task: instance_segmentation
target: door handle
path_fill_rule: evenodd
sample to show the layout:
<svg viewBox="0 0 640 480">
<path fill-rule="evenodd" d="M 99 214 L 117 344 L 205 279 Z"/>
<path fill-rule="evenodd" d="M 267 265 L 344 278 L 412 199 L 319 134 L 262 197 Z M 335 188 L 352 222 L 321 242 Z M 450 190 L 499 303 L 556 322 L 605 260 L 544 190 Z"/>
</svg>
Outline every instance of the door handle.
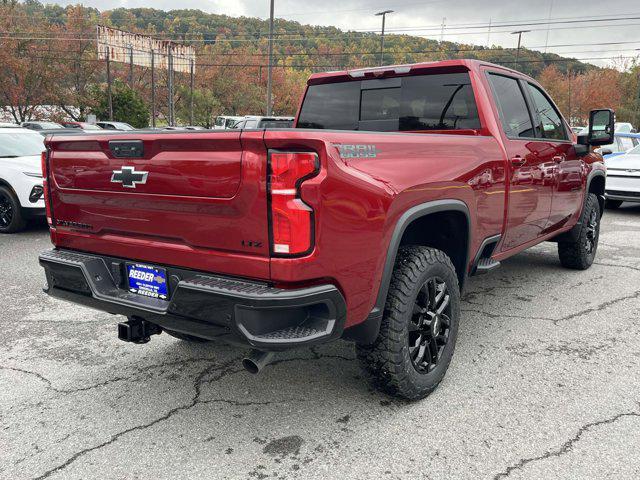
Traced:
<svg viewBox="0 0 640 480">
<path fill-rule="evenodd" d="M 521 166 L 525 164 L 526 163 L 526 159 L 519 155 L 517 155 L 511 158 L 511 164 L 514 166 Z"/>
<path fill-rule="evenodd" d="M 563 155 L 556 155 L 558 156 L 554 156 L 552 159 L 554 162 L 559 164 L 565 160 L 565 156 Z"/>
</svg>

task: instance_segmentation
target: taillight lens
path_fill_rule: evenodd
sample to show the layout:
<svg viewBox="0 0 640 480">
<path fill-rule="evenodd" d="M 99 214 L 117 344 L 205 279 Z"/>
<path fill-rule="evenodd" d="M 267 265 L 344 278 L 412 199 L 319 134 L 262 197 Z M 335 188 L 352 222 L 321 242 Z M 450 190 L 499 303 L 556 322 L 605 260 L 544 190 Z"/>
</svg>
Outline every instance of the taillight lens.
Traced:
<svg viewBox="0 0 640 480">
<path fill-rule="evenodd" d="M 277 255 L 299 255 L 309 252 L 313 245 L 313 209 L 300 199 L 300 188 L 303 181 L 315 175 L 319 170 L 318 156 L 314 153 L 308 152 L 270 152 L 270 175 L 269 179 L 271 204 L 272 252 Z"/>
<path fill-rule="evenodd" d="M 48 167 L 47 169 L 48 160 L 47 162 L 48 152 L 43 150 L 41 157 L 41 164 L 43 183 L 43 188 L 45 204 L 47 221 L 49 225 L 52 225 L 52 215 L 49 192 L 48 183 Z"/>
</svg>

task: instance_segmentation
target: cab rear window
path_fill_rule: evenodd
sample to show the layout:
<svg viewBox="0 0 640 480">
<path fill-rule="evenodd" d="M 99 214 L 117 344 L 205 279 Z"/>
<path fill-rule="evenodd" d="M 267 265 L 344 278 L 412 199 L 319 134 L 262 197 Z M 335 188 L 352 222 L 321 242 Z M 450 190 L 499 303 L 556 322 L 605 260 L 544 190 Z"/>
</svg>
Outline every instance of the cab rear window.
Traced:
<svg viewBox="0 0 640 480">
<path fill-rule="evenodd" d="M 343 130 L 389 131 L 415 131 L 477 129 L 481 128 L 476 103 L 468 73 L 450 73 L 393 78 L 377 80 L 367 80 L 315 85 L 309 86 L 301 110 L 297 127 L 304 128 Z"/>
</svg>

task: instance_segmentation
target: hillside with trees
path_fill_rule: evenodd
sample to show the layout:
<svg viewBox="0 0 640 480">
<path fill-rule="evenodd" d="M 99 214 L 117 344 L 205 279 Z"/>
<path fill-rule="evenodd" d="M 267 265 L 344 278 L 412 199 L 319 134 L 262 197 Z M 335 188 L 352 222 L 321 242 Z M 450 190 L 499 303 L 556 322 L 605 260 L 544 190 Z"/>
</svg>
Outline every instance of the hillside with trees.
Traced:
<svg viewBox="0 0 640 480">
<path fill-rule="evenodd" d="M 82 119 L 89 111 L 98 111 L 102 97 L 99 90 L 104 88 L 106 66 L 96 58 L 95 26 L 99 24 L 193 45 L 197 52 L 195 103 L 199 123 L 207 125 L 216 114 L 260 114 L 265 109 L 268 22 L 261 19 L 210 14 L 197 10 L 117 9 L 103 12 L 79 6 L 44 5 L 35 0 L 20 3 L 0 0 L 0 30 L 9 33 L 0 52 L 0 105 L 6 105 L 16 120 L 23 120 L 35 115 L 34 105 L 57 105 L 65 116 Z M 274 70 L 274 112 L 287 116 L 295 112 L 307 77 L 311 72 L 378 65 L 380 36 L 373 33 L 347 32 L 331 27 L 312 26 L 278 19 L 276 23 Z M 553 54 L 525 49 L 520 52 L 520 70 L 538 79 L 546 86 L 563 109 L 576 122 L 583 122 L 590 108 L 609 106 L 618 109 L 620 120 L 637 122 L 638 68 L 634 62 L 623 69 L 604 69 Z M 414 36 L 392 34 L 385 37 L 385 64 L 393 64 L 457 58 L 474 58 L 510 66 L 515 64 L 515 50 L 494 46 L 490 48 L 428 39 Z M 176 75 L 176 112 L 181 122 L 187 123 L 190 98 L 188 75 Z M 148 105 L 151 94 L 149 69 L 135 67 L 132 87 Z M 156 98 L 159 115 L 167 110 L 166 72 L 158 72 Z M 113 64 L 113 73 L 127 88 L 129 68 L 122 64 Z"/>
</svg>

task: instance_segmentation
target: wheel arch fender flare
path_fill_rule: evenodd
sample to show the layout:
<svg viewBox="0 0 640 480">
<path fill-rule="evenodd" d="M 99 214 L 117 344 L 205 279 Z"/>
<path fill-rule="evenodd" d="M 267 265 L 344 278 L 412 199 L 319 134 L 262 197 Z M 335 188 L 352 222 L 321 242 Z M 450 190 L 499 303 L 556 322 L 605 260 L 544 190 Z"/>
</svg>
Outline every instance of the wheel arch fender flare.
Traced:
<svg viewBox="0 0 640 480">
<path fill-rule="evenodd" d="M 586 203 L 586 199 L 591 190 L 591 185 L 595 178 L 602 178 L 606 187 L 606 172 L 601 169 L 592 169 L 587 176 L 585 192 L 582 209 Z M 603 187 L 602 197 L 598 199 L 600 204 L 601 210 L 601 216 L 604 211 L 604 189 Z"/>
<path fill-rule="evenodd" d="M 467 250 L 465 253 L 465 266 L 468 266 L 469 256 L 469 246 L 471 234 L 471 218 L 470 211 L 466 203 L 457 199 L 444 199 L 428 202 L 416 205 L 405 211 L 396 222 L 388 247 L 375 305 L 376 308 L 383 311 L 397 255 L 403 235 L 410 224 L 420 218 L 431 214 L 451 211 L 461 213 L 465 216 L 467 224 Z"/>
<path fill-rule="evenodd" d="M 464 254 L 464 265 L 463 280 L 468 274 L 468 269 L 471 234 L 471 218 L 470 211 L 466 203 L 457 199 L 442 199 L 416 205 L 405 211 L 396 222 L 385 256 L 385 260 L 374 307 L 366 319 L 361 323 L 355 325 L 346 330 L 343 338 L 363 344 L 370 344 L 374 342 L 378 335 L 393 271 L 402 238 L 409 225 L 416 220 L 431 214 L 446 212 L 456 212 L 461 213 L 465 216 L 467 227 L 466 250 Z"/>
</svg>

